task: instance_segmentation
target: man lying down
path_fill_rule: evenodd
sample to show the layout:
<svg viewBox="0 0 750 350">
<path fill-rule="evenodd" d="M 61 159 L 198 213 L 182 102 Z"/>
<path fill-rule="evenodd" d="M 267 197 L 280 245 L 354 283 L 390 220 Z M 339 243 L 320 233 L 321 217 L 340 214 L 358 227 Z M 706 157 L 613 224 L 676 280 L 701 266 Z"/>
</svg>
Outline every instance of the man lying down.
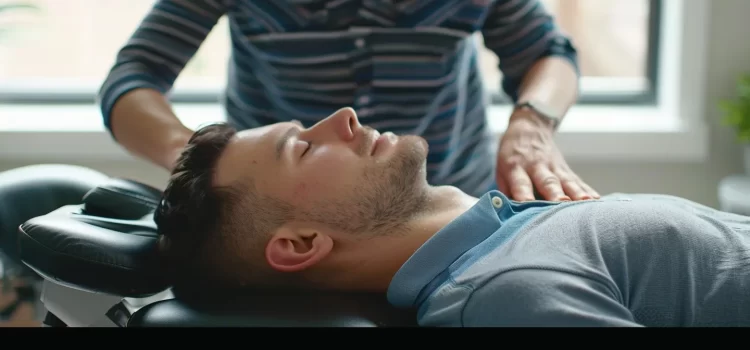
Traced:
<svg viewBox="0 0 750 350">
<path fill-rule="evenodd" d="M 197 131 L 179 160 L 155 217 L 163 236 L 162 249 L 170 258 L 178 285 L 239 287 L 300 288 L 383 292 L 394 306 L 417 308 L 420 326 L 750 326 L 750 218 L 722 212 L 679 198 L 661 195 L 604 196 L 600 199 L 574 202 L 515 202 L 495 190 L 477 199 L 450 187 L 434 187 L 425 182 L 427 145 L 420 137 L 383 134 L 360 124 L 353 109 L 344 108 L 307 130 L 292 122 L 238 132 L 223 124 L 209 125 Z"/>
</svg>

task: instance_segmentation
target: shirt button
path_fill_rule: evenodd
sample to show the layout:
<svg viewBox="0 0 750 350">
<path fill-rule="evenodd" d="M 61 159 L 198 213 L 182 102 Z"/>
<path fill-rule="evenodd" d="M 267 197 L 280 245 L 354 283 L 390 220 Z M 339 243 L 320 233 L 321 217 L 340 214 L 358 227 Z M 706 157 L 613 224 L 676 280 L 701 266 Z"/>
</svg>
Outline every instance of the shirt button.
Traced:
<svg viewBox="0 0 750 350">
<path fill-rule="evenodd" d="M 493 197 L 492 199 L 492 203 L 495 208 L 499 208 L 502 207 L 503 203 L 502 199 L 498 197 Z"/>
<path fill-rule="evenodd" d="M 361 38 L 355 40 L 355 46 L 359 48 L 361 48 L 365 46 L 365 40 Z"/>
</svg>

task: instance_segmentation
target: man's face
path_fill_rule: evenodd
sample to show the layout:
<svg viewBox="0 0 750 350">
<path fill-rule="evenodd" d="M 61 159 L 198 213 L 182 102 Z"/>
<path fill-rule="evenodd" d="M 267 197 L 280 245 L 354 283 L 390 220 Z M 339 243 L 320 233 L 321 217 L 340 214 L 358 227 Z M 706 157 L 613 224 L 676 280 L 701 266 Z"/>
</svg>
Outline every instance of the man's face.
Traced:
<svg viewBox="0 0 750 350">
<path fill-rule="evenodd" d="M 256 189 L 260 194 L 279 199 L 292 205 L 296 222 L 324 224 L 331 229 L 348 234 L 385 234 L 420 210 L 427 186 L 424 165 L 427 153 L 427 144 L 422 138 L 415 136 L 396 136 L 389 133 L 381 134 L 374 130 L 360 125 L 353 109 L 345 108 L 337 112 L 307 130 L 295 123 L 281 123 L 240 132 L 228 145 L 217 166 L 216 183 L 222 186 L 239 181 L 252 185 L 246 176 L 252 177 Z"/>
</svg>

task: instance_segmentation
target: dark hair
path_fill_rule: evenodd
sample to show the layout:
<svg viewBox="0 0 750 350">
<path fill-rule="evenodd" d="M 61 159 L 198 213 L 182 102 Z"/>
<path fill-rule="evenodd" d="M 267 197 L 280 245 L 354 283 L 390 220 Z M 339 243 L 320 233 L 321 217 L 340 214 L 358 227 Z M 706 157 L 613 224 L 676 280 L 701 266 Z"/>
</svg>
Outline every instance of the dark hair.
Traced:
<svg viewBox="0 0 750 350">
<path fill-rule="evenodd" d="M 210 253 L 209 249 L 221 249 L 222 235 L 226 234 L 225 224 L 227 208 L 230 212 L 242 202 L 241 194 L 233 188 L 217 188 L 213 182 L 216 164 L 230 140 L 236 133 L 235 129 L 226 124 L 211 124 L 197 130 L 192 136 L 177 161 L 154 217 L 160 236 L 160 252 L 168 275 L 174 285 L 188 287 L 205 282 L 210 279 L 217 284 L 226 273 L 215 268 L 222 265 Z"/>
<path fill-rule="evenodd" d="M 292 210 L 289 205 L 278 200 L 259 195 L 253 186 L 252 177 L 247 175 L 242 178 L 249 181 L 236 185 L 218 186 L 213 181 L 217 163 L 228 144 L 237 131 L 226 123 L 217 123 L 200 128 L 194 133 L 177 161 L 154 217 L 160 236 L 159 252 L 173 287 L 192 293 L 202 289 L 235 288 L 248 283 L 259 285 L 263 282 L 274 284 L 273 272 L 258 261 L 263 255 L 264 239 L 271 230 L 287 221 Z"/>
</svg>

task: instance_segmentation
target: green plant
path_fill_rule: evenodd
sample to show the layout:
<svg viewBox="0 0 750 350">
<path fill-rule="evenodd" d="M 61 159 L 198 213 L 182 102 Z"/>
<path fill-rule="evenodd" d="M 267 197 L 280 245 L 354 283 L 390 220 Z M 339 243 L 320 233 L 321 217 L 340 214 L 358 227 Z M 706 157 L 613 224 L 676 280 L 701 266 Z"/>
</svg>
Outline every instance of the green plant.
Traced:
<svg viewBox="0 0 750 350">
<path fill-rule="evenodd" d="M 725 113 L 723 120 L 725 125 L 732 127 L 736 130 L 738 141 L 742 143 L 750 143 L 750 74 L 745 74 L 738 79 L 736 84 L 737 94 L 736 98 L 729 100 L 722 100 L 719 104 L 720 109 Z"/>
<path fill-rule="evenodd" d="M 12 3 L 8 4 L 0 4 L 0 13 L 5 12 L 9 10 L 22 9 L 28 9 L 33 10 L 37 9 L 37 7 L 31 4 L 27 3 Z"/>
<path fill-rule="evenodd" d="M 14 3 L 0 3 L 0 20 L 4 14 L 12 11 L 21 10 L 38 10 L 39 8 L 33 4 L 27 3 L 18 2 Z M 2 38 L 5 34 L 11 30 L 10 28 L 6 28 L 0 27 L 0 38 Z"/>
</svg>

